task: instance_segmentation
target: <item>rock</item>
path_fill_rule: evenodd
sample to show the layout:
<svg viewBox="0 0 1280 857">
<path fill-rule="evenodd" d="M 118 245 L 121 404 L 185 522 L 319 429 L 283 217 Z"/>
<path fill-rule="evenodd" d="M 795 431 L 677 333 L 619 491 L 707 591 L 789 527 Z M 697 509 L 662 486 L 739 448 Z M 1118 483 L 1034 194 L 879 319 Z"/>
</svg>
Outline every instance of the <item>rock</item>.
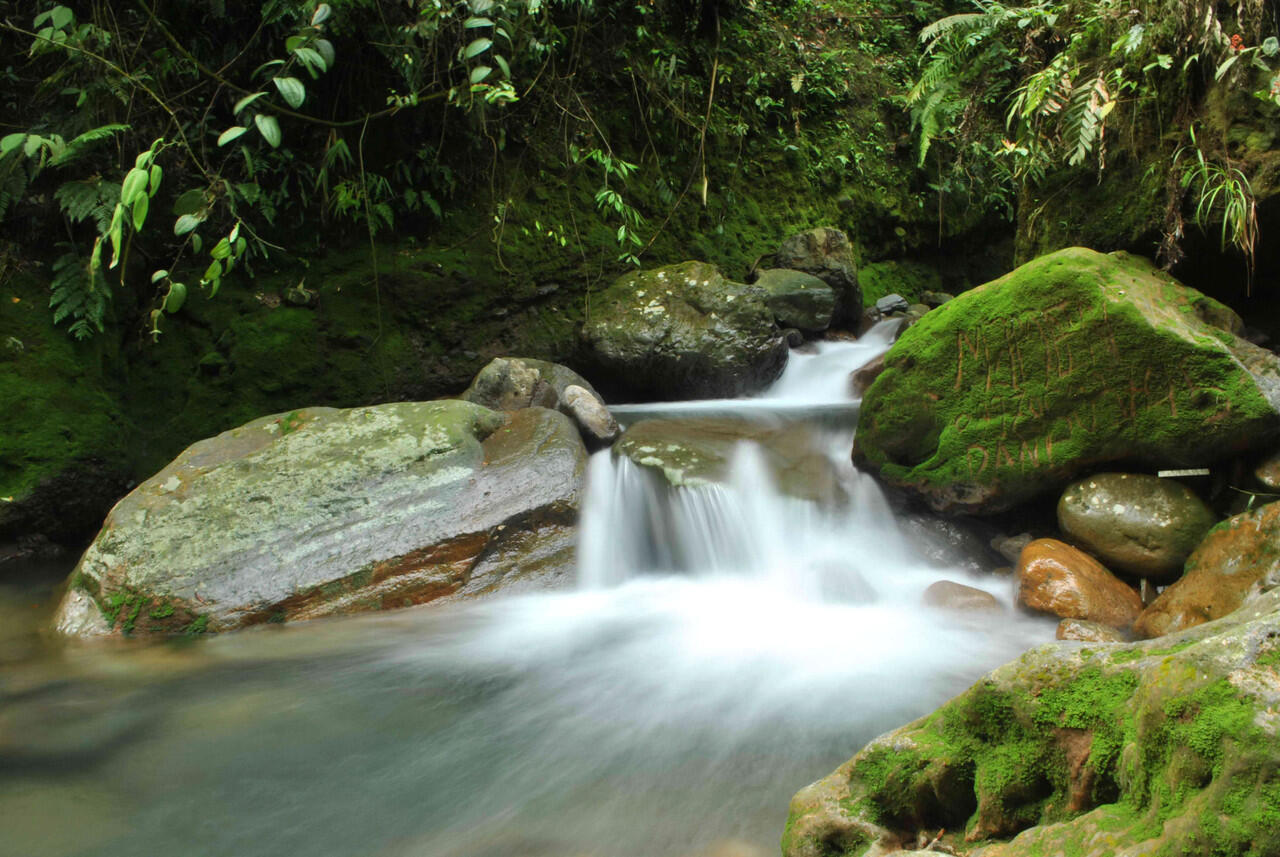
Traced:
<svg viewBox="0 0 1280 857">
<path fill-rule="evenodd" d="M 944 304 L 955 298 L 955 295 L 939 291 L 927 290 L 922 292 L 921 291 L 919 303 L 923 304 L 931 308 L 935 308 Z"/>
<path fill-rule="evenodd" d="M 1117 578 L 1090 556 L 1062 542 L 1051 539 L 1038 539 L 1028 544 L 1021 554 L 1017 569 L 1017 601 L 1032 610 L 1062 617 L 1093 621 L 1115 628 L 1128 629 L 1143 609 L 1138 593 Z"/>
<path fill-rule="evenodd" d="M 770 269 L 761 272 L 755 284 L 765 291 L 765 301 L 780 326 L 794 328 L 814 334 L 830 327 L 836 301 L 835 291 L 821 279 L 801 271 L 782 269 Z"/>
<path fill-rule="evenodd" d="M 87 599 L 116 634 L 224 631 L 259 623 L 404 606 L 452 597 L 485 593 L 507 585 L 551 585 L 569 580 L 573 568 L 575 524 L 586 459 L 585 449 L 567 416 L 533 407 L 506 416 L 470 403 L 448 400 L 335 410 L 320 407 L 266 417 L 193 445 L 118 503 L 74 571 L 54 625 L 77 634 L 94 625 Z"/>
<path fill-rule="evenodd" d="M 995 596 L 983 590 L 948 580 L 940 580 L 930 585 L 923 594 L 923 603 L 927 606 L 964 612 L 981 611 L 1002 611 L 1003 607 Z"/>
<path fill-rule="evenodd" d="M 1165 854 L 1280 855 L 1280 827 L 1274 823 L 1276 771 L 1280 766 L 1280 721 L 1275 666 L 1280 660 L 1280 592 L 1272 592 L 1230 617 L 1159 641 L 1089 647 L 1074 643 L 1045 645 L 998 669 L 936 711 L 872 741 L 833 773 L 794 796 L 781 847 L 785 857 L 888 854 L 947 830 L 944 845 L 974 857 L 1028 857 L 1059 854 L 1112 857 Z"/>
<path fill-rule="evenodd" d="M 861 398 L 879 375 L 884 370 L 884 360 L 882 354 L 861 367 L 853 371 L 850 376 L 850 387 L 852 394 L 855 398 Z"/>
<path fill-rule="evenodd" d="M 1044 256 L 933 310 L 901 336 L 885 357 L 885 369 L 863 398 L 855 444 L 855 459 L 888 483 L 920 497 L 938 511 L 988 513 L 1007 510 L 1041 494 L 1059 490 L 1083 472 L 1109 461 L 1138 461 L 1156 467 L 1196 467 L 1268 442 L 1280 429 L 1280 358 L 1236 336 L 1229 328 L 1239 320 L 1226 307 L 1182 285 L 1137 257 L 1072 248 Z"/>
<path fill-rule="evenodd" d="M 590 390 L 578 385 L 569 385 L 564 391 L 560 409 L 573 419 L 588 442 L 597 447 L 608 445 L 616 439 L 620 431 L 618 423 L 600 398 Z"/>
<path fill-rule="evenodd" d="M 1035 539 L 1031 533 L 1025 532 L 1014 536 L 998 536 L 991 539 L 990 546 L 1009 562 L 1016 564 L 1019 560 L 1023 549 Z"/>
<path fill-rule="evenodd" d="M 503 357 L 492 360 L 478 374 L 460 398 L 490 409 L 508 411 L 531 407 L 540 407 L 559 410 L 572 418 L 578 426 L 586 442 L 593 448 L 605 447 L 616 438 L 619 432 L 618 424 L 599 395 L 586 380 L 569 368 L 555 363 L 528 358 Z"/>
<path fill-rule="evenodd" d="M 990 573 L 1001 559 L 990 550 L 986 524 L 974 519 L 947 518 L 926 513 L 913 513 L 898 516 L 898 527 L 915 552 L 931 565 L 939 568 L 959 569 L 975 575 Z"/>
<path fill-rule="evenodd" d="M 1261 485 L 1271 491 L 1280 491 L 1280 451 L 1275 451 L 1265 456 L 1254 468 L 1254 476 Z"/>
<path fill-rule="evenodd" d="M 781 245 L 775 256 L 775 267 L 796 270 L 811 274 L 823 280 L 834 290 L 837 300 L 833 318 L 834 324 L 849 324 L 858 321 L 863 306 L 856 265 L 851 244 L 846 234 L 834 228 L 818 227 L 790 237 Z"/>
<path fill-rule="evenodd" d="M 1181 573 L 1184 562 L 1217 520 L 1216 515 L 1191 489 L 1179 482 L 1146 474 L 1099 473 L 1079 480 L 1065 490 L 1057 506 L 1058 524 L 1070 540 L 1100 559 L 1108 568 L 1161 583 L 1173 580 Z"/>
<path fill-rule="evenodd" d="M 779 376 L 787 357 L 787 345 L 777 328 L 761 288 L 727 281 L 714 266 L 697 261 L 624 275 L 593 299 L 591 319 L 583 329 L 588 353 L 604 377 L 628 395 L 666 400 L 705 397 L 731 397 L 758 391 Z"/>
<path fill-rule="evenodd" d="M 1063 619 L 1059 624 L 1056 631 L 1056 639 L 1063 640 L 1104 643 L 1113 642 L 1126 642 L 1130 639 L 1117 629 L 1100 623 L 1077 619 Z"/>
<path fill-rule="evenodd" d="M 726 418 L 700 418 L 696 419 L 649 419 L 631 425 L 614 446 L 615 454 L 626 456 L 638 465 L 658 471 L 671 486 L 704 485 L 726 482 L 737 448 L 745 442 L 758 443 L 774 480 L 782 491 L 792 496 L 829 502 L 837 497 L 840 489 L 829 462 L 822 452 L 818 439 L 806 425 L 792 424 L 775 427 L 751 421 Z"/>
<path fill-rule="evenodd" d="M 883 317 L 896 313 L 900 313 L 904 314 L 909 310 L 910 305 L 906 298 L 898 294 L 891 294 L 883 297 L 876 301 L 875 306 L 876 311 Z"/>
<path fill-rule="evenodd" d="M 1187 560 L 1183 576 L 1163 591 L 1138 619 L 1134 630 L 1138 635 L 1149 638 L 1171 633 L 1228 615 L 1242 605 L 1251 591 L 1280 572 L 1280 503 L 1270 503 L 1252 511 L 1234 516 L 1213 528 Z"/>
</svg>

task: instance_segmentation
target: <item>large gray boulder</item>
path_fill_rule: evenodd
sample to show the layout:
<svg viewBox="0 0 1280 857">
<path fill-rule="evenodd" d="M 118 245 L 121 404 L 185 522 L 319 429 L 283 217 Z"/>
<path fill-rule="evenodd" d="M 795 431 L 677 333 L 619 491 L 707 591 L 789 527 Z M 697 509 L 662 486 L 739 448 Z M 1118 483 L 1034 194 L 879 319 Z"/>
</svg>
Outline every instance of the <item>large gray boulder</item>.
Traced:
<svg viewBox="0 0 1280 857">
<path fill-rule="evenodd" d="M 631 396 L 664 400 L 739 396 L 760 390 L 779 375 L 787 359 L 787 346 L 759 287 L 728 281 L 715 266 L 700 262 L 686 263 L 624 275 L 592 300 L 591 317 L 584 329 L 586 350 L 599 371 L 600 382 Z"/>
<path fill-rule="evenodd" d="M 760 273 L 755 283 L 766 292 L 765 300 L 780 326 L 787 328 L 795 328 L 807 333 L 818 333 L 830 327 L 837 299 L 834 290 L 822 280 L 814 276 L 800 271 L 783 269 L 769 269 Z"/>
<path fill-rule="evenodd" d="M 583 377 L 563 365 L 530 358 L 500 357 L 492 360 L 476 376 L 460 398 L 491 409 L 507 411 L 533 407 L 540 407 L 558 410 L 572 418 L 578 426 L 586 442 L 594 448 L 611 443 L 619 433 L 619 427 L 601 397 Z"/>
<path fill-rule="evenodd" d="M 574 530 L 587 455 L 576 429 L 565 415 L 537 407 L 503 415 L 468 402 L 401 403 L 342 410 L 318 408 L 265 417 L 196 444 L 118 503 L 71 576 L 55 625 L 64 633 L 162 633 L 229 630 L 255 624 L 395 607 L 486 593 L 513 586 L 550 586 L 570 579 L 575 559 Z"/>
</svg>

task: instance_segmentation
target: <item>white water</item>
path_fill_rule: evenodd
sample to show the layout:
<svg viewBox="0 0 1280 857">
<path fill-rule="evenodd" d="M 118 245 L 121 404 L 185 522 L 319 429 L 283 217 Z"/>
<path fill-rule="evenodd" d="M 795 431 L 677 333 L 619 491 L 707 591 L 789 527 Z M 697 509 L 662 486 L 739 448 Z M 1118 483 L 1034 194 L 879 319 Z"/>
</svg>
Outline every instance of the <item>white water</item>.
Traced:
<svg viewBox="0 0 1280 857">
<path fill-rule="evenodd" d="M 712 413 L 776 419 L 822 414 L 825 441 L 846 499 L 827 508 L 777 494 L 757 448 L 740 447 L 729 484 L 672 490 L 630 462 L 602 453 L 592 458 L 582 531 L 580 590 L 227 635 L 194 647 L 79 654 L 49 675 L 14 673 L 0 683 L 0 850 L 32 857 L 121 857 L 143 853 L 236 857 L 671 857 L 775 855 L 791 793 L 842 763 L 870 738 L 928 711 L 993 667 L 1051 636 L 1053 627 L 1008 610 L 1000 621 L 974 621 L 921 607 L 920 594 L 942 576 L 984 587 L 1008 602 L 1003 580 L 967 578 L 916 560 L 875 485 L 849 465 L 848 372 L 887 345 L 887 333 L 877 342 L 821 344 L 814 355 L 795 355 L 782 379 L 760 400 L 619 408 L 624 418 Z"/>
</svg>

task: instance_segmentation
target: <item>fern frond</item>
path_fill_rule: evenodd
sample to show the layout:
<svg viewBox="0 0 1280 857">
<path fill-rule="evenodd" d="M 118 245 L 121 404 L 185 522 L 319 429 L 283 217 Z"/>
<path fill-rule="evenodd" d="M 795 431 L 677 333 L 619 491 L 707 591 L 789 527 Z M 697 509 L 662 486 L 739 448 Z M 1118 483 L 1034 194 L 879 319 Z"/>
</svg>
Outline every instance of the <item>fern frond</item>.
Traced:
<svg viewBox="0 0 1280 857">
<path fill-rule="evenodd" d="M 945 17 L 930 24 L 921 31 L 918 39 L 923 43 L 930 43 L 926 48 L 926 52 L 932 51 L 933 47 L 942 37 L 956 32 L 976 29 L 984 24 L 987 16 L 986 12 L 974 12 L 957 14 Z"/>
<path fill-rule="evenodd" d="M 62 166 L 70 163 L 82 156 L 95 143 L 109 138 L 117 133 L 128 130 L 132 127 L 126 124 L 113 123 L 94 128 L 79 135 L 66 143 L 64 148 L 54 157 L 49 160 L 49 166 Z"/>
</svg>

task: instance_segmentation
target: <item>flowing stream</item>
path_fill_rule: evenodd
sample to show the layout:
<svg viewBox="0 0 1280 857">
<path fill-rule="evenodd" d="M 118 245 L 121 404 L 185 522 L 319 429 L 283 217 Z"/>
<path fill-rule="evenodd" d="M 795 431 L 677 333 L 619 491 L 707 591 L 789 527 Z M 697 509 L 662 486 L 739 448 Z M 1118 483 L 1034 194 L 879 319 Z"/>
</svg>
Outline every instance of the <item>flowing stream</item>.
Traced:
<svg viewBox="0 0 1280 857">
<path fill-rule="evenodd" d="M 931 610 L 919 604 L 924 588 L 943 577 L 985 588 L 1009 604 L 1006 579 L 969 577 L 925 562 L 904 538 L 874 483 L 848 463 L 856 405 L 848 393 L 848 373 L 886 348 L 892 331 L 881 327 L 857 343 L 819 343 L 812 353 L 794 354 L 782 379 L 757 399 L 619 407 L 620 420 L 731 418 L 782 425 L 805 421 L 830 459 L 838 492 L 829 503 L 795 499 L 777 490 L 760 447 L 741 444 L 725 484 L 670 489 L 651 470 L 601 452 L 590 461 L 578 590 L 267 628 L 187 643 L 38 647 L 19 634 L 0 635 L 0 853 L 23 857 L 625 857 L 755 857 L 776 854 L 791 794 L 839 765 L 870 738 L 929 711 L 994 666 L 1052 636 L 1052 626 L 1008 610 L 996 621 Z M 34 596 L 10 587 L 0 609 L 2 625 Z"/>
</svg>

